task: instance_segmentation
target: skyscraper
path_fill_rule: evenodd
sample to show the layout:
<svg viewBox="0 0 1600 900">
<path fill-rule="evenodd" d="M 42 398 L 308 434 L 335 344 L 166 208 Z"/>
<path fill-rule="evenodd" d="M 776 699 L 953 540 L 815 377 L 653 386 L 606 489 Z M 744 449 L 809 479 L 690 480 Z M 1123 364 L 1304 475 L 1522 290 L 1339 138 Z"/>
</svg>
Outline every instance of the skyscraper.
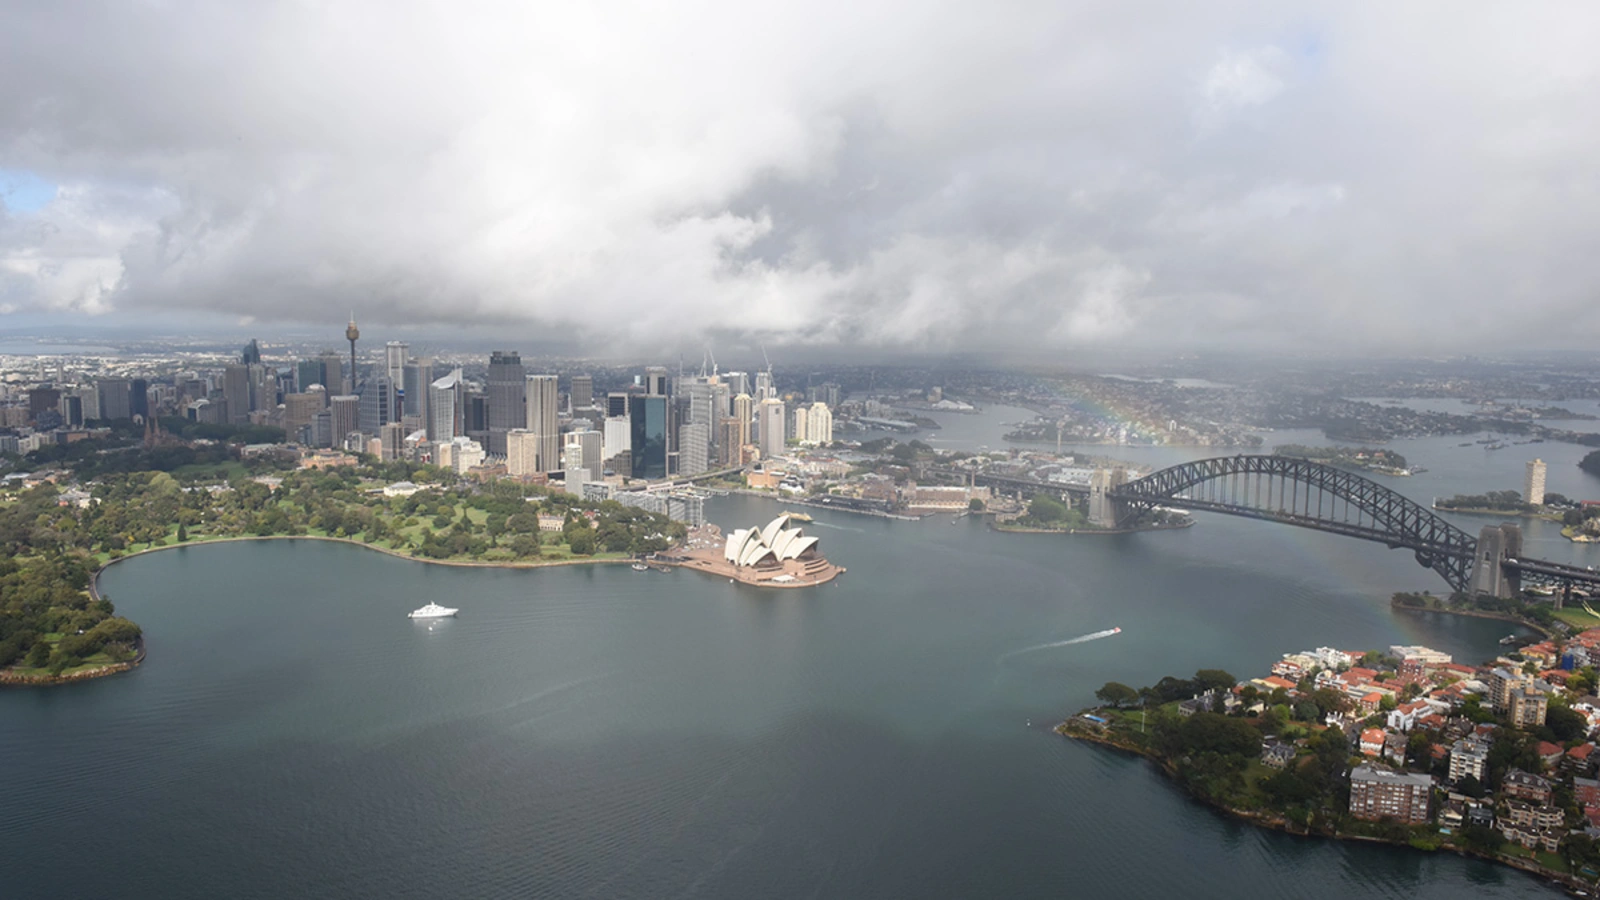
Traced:
<svg viewBox="0 0 1600 900">
<path fill-rule="evenodd" d="M 741 392 L 732 399 L 732 417 L 740 423 L 739 448 L 751 443 L 752 425 L 755 415 L 755 406 L 753 398 L 749 394 Z"/>
<path fill-rule="evenodd" d="M 485 429 L 488 433 L 488 444 L 485 449 L 489 454 L 502 455 L 506 453 L 505 433 L 511 429 L 528 427 L 525 395 L 526 371 L 517 352 L 493 351 L 489 361 Z"/>
<path fill-rule="evenodd" d="M 719 424 L 717 446 L 717 461 L 720 467 L 736 466 L 742 464 L 742 449 L 746 441 L 741 439 L 748 434 L 748 423 L 743 423 L 743 427 L 738 419 L 730 416 L 724 418 Z"/>
<path fill-rule="evenodd" d="M 309 441 L 309 436 L 302 438 L 302 431 L 308 429 L 317 413 L 323 411 L 326 407 L 328 394 L 320 384 L 316 384 L 306 391 L 286 395 L 285 400 L 284 426 L 287 439 L 292 442 Z"/>
<path fill-rule="evenodd" d="M 130 412 L 132 416 L 149 419 L 149 389 L 147 380 L 142 378 L 136 378 L 131 381 L 130 388 Z"/>
<path fill-rule="evenodd" d="M 409 346 L 406 342 L 390 341 L 385 344 L 385 370 L 391 386 L 391 392 L 398 398 L 404 394 L 404 369 L 408 360 Z M 397 402 L 391 401 L 392 420 L 398 421 L 403 414 L 416 412 Z"/>
<path fill-rule="evenodd" d="M 760 452 L 763 458 L 773 458 L 784 455 L 786 445 L 785 408 L 783 402 L 775 398 L 762 399 L 759 409 Z"/>
<path fill-rule="evenodd" d="M 538 472 L 553 472 L 561 469 L 557 377 L 553 374 L 527 375 L 525 385 L 526 407 L 526 428 L 535 434 L 538 442 Z"/>
<path fill-rule="evenodd" d="M 464 406 L 463 401 L 464 389 L 462 369 L 458 368 L 431 383 L 429 389 L 429 417 L 427 421 L 428 440 L 435 442 L 447 442 L 464 433 Z"/>
<path fill-rule="evenodd" d="M 756 388 L 754 397 L 758 401 L 772 398 L 776 396 L 776 392 L 773 383 L 771 371 L 761 371 L 756 374 L 755 381 Z"/>
<path fill-rule="evenodd" d="M 99 404 L 99 418 L 107 420 L 126 419 L 131 418 L 131 408 L 130 404 L 131 386 L 127 379 L 117 378 L 106 378 L 99 381 L 97 385 Z"/>
<path fill-rule="evenodd" d="M 629 395 L 630 444 L 632 459 L 632 473 L 635 478 L 656 479 L 667 477 L 668 414 L 667 399 L 664 395 Z"/>
<path fill-rule="evenodd" d="M 1545 499 L 1546 465 L 1541 459 L 1536 459 L 1526 464 L 1526 475 L 1524 497 L 1524 501 L 1535 506 L 1542 506 Z"/>
<path fill-rule="evenodd" d="M 249 343 L 244 348 L 241 355 L 241 362 L 246 365 L 255 364 L 260 364 L 262 361 L 258 343 L 256 339 L 251 339 Z"/>
<path fill-rule="evenodd" d="M 602 454 L 604 460 L 611 460 L 619 454 L 628 452 L 631 447 L 631 424 L 627 415 L 609 417 L 605 419 L 602 447 Z"/>
<path fill-rule="evenodd" d="M 360 398 L 355 395 L 337 395 L 330 398 L 331 425 L 333 446 L 338 447 L 342 446 L 348 434 L 359 431 Z"/>
<path fill-rule="evenodd" d="M 339 353 L 332 351 L 325 351 L 322 355 L 323 370 L 324 386 L 328 391 L 330 396 L 344 392 L 345 377 L 343 373 L 344 361 Z"/>
<path fill-rule="evenodd" d="M 807 427 L 809 409 L 805 407 L 795 407 L 793 414 L 793 428 L 789 437 L 798 442 L 806 442 L 810 440 Z"/>
<path fill-rule="evenodd" d="M 587 473 L 589 481 L 601 481 L 603 476 L 602 447 L 602 436 L 599 432 L 591 430 L 572 431 L 563 436 L 563 468 L 569 470 L 573 468 L 568 462 L 572 455 L 573 449 L 577 448 L 577 459 L 580 465 Z"/>
<path fill-rule="evenodd" d="M 429 421 L 429 387 L 435 379 L 432 359 L 419 359 L 408 362 L 403 368 L 403 379 L 401 383 L 401 392 L 404 398 L 402 412 L 404 416 L 414 416 L 424 423 Z"/>
<path fill-rule="evenodd" d="M 585 374 L 572 375 L 569 397 L 571 409 L 575 411 L 579 409 L 590 408 L 593 404 L 593 385 L 592 376 Z"/>
<path fill-rule="evenodd" d="M 605 412 L 608 418 L 625 418 L 629 415 L 628 399 L 630 395 L 626 392 L 612 392 L 607 395 Z"/>
<path fill-rule="evenodd" d="M 701 474 L 708 470 L 711 443 L 710 439 L 711 429 L 708 424 L 693 421 L 680 427 L 679 465 L 678 474 L 685 476 L 693 476 Z"/>
<path fill-rule="evenodd" d="M 390 405 L 393 399 L 393 388 L 386 375 L 380 375 L 363 380 L 358 394 L 361 399 L 360 405 L 359 428 L 364 434 L 377 436 L 382 426 L 394 420 L 393 411 Z"/>
<path fill-rule="evenodd" d="M 663 367 L 652 366 L 646 368 L 644 378 L 645 393 L 655 395 L 667 395 L 669 374 L 667 369 Z"/>
<path fill-rule="evenodd" d="M 243 424 L 248 421 L 248 414 L 251 409 L 250 365 L 237 364 L 225 366 L 223 377 L 223 394 L 228 406 L 228 416 L 231 424 Z"/>
</svg>

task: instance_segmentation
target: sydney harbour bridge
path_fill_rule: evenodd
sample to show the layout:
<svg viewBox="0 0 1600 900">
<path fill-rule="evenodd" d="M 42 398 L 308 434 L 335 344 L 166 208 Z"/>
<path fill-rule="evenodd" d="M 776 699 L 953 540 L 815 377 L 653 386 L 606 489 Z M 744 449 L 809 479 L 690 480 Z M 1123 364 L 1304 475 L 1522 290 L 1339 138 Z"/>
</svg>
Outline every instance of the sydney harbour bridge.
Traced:
<svg viewBox="0 0 1600 900">
<path fill-rule="evenodd" d="M 1087 486 L 1049 484 L 1023 479 L 977 475 L 975 482 L 1021 493 L 1047 490 L 1062 495 L 1087 493 L 1090 523 L 1099 528 L 1135 529 L 1160 510 L 1174 507 L 1253 518 L 1353 537 L 1411 551 L 1418 563 L 1437 572 L 1456 591 L 1511 598 L 1530 582 L 1558 587 L 1600 587 L 1600 573 L 1584 567 L 1522 557 L 1520 528 L 1511 524 L 1487 526 L 1475 537 L 1412 500 L 1359 474 L 1308 460 L 1272 455 L 1240 455 L 1199 460 L 1175 465 L 1129 481 L 1121 470 L 1098 469 Z"/>
</svg>

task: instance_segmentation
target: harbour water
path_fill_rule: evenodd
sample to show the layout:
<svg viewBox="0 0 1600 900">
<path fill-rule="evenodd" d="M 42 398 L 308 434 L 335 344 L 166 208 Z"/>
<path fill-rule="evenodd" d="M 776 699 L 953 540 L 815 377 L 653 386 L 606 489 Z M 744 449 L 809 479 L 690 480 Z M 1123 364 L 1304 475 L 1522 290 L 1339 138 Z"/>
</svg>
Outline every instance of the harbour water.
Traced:
<svg viewBox="0 0 1600 900">
<path fill-rule="evenodd" d="M 281 541 L 190 547 L 139 557 L 109 569 L 101 586 L 148 634 L 150 661 L 132 673 L 78 686 L 0 692 L 0 896 L 215 897 L 1196 897 L 1423 898 L 1560 896 L 1522 873 L 1453 856 L 1295 838 L 1243 826 L 1189 800 L 1140 761 L 1061 739 L 1048 729 L 1110 679 L 1139 685 L 1206 666 L 1252 674 L 1289 649 L 1425 643 L 1472 661 L 1495 654 L 1505 622 L 1392 612 L 1386 599 L 1395 589 L 1441 589 L 1436 576 L 1381 546 L 1249 520 L 1205 517 L 1195 529 L 1117 536 L 1004 535 L 975 519 L 903 522 L 817 510 L 809 531 L 849 574 L 819 590 L 769 592 L 704 577 L 601 566 L 522 571 L 436 567 L 335 544 Z M 1411 492 L 1478 492 L 1510 477 L 1523 461 L 1467 450 L 1441 438 L 1436 455 L 1397 445 L 1430 474 L 1385 482 Z M 725 528 L 765 522 L 780 506 L 736 495 L 711 502 L 710 516 Z M 1542 445 L 1554 490 L 1600 495 L 1600 481 L 1557 469 L 1555 444 Z M 455 620 L 414 623 L 405 613 L 433 599 L 463 610 Z M 1559 542 L 1550 558 L 1580 557 L 1592 549 Z M 1117 626 L 1120 634 L 1060 645 Z"/>
</svg>

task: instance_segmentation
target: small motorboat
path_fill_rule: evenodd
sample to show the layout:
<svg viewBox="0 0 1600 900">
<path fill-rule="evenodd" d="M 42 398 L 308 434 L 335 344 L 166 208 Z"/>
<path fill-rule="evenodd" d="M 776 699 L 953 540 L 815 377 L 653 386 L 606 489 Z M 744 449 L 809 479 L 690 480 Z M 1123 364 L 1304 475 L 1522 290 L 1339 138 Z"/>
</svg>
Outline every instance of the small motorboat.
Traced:
<svg viewBox="0 0 1600 900">
<path fill-rule="evenodd" d="M 650 567 L 643 563 L 635 563 L 630 566 L 634 571 L 641 572 L 648 571 Z"/>
</svg>

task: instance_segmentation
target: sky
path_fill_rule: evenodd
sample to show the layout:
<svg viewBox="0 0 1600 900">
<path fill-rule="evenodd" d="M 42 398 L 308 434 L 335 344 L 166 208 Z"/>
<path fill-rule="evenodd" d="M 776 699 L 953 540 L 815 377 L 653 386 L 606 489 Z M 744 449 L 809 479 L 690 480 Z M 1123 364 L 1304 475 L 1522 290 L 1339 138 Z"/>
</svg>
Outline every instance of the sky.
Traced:
<svg viewBox="0 0 1600 900">
<path fill-rule="evenodd" d="M 470 328 L 607 350 L 762 343 L 827 351 L 1061 353 L 1105 347 L 1391 353 L 1594 347 L 1600 328 L 1600 6 L 1591 4 L 906 2 L 704 3 L 143 2 L 23 4 L 8 10 L 0 34 L 0 330 L 86 323 L 109 329 L 188 321 L 271 330 L 358 318 L 368 332 Z"/>
</svg>

